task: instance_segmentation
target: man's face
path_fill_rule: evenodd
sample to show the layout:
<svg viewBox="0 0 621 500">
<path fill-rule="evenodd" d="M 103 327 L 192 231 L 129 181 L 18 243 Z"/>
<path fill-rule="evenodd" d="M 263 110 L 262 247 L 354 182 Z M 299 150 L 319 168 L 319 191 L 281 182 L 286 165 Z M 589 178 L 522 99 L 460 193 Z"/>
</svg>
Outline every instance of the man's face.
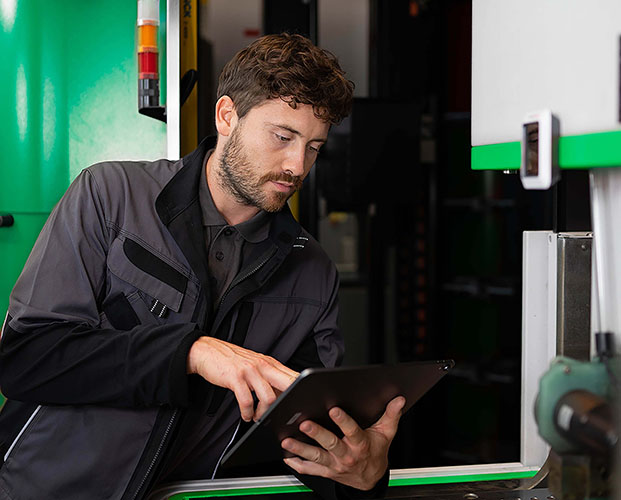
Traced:
<svg viewBox="0 0 621 500">
<path fill-rule="evenodd" d="M 311 106 L 301 104 L 294 109 L 280 99 L 273 99 L 253 108 L 234 127 L 224 147 L 219 167 L 219 177 L 223 187 L 237 202 L 271 212 L 279 211 L 291 195 L 302 186 L 302 182 L 315 162 L 320 147 L 326 141 L 329 128 L 329 124 L 315 117 Z"/>
</svg>

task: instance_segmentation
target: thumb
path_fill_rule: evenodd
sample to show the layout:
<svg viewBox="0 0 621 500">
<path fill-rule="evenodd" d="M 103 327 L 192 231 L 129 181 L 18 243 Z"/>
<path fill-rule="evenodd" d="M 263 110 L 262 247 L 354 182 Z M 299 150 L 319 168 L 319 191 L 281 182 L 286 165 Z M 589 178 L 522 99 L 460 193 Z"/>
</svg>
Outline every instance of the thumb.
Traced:
<svg viewBox="0 0 621 500">
<path fill-rule="evenodd" d="M 406 401 L 403 396 L 398 396 L 389 402 L 382 416 L 373 426 L 377 430 L 383 434 L 387 439 L 392 440 L 397 431 L 399 420 L 402 414 L 402 409 L 404 408 Z"/>
</svg>

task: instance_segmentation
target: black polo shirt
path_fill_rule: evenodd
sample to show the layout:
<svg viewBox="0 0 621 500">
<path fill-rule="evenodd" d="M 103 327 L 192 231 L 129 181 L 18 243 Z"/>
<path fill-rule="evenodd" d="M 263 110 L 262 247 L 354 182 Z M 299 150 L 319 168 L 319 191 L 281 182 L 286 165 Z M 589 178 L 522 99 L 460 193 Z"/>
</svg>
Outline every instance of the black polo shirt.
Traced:
<svg viewBox="0 0 621 500">
<path fill-rule="evenodd" d="M 205 242 L 207 250 L 211 289 L 214 309 L 217 308 L 224 294 L 255 246 L 268 238 L 272 215 L 262 210 L 249 220 L 233 226 L 229 225 L 217 209 L 213 201 L 206 177 L 206 167 L 202 171 L 199 189 L 199 200 L 201 208 Z M 204 165 L 205 165 L 213 150 L 206 154 Z"/>
<path fill-rule="evenodd" d="M 207 250 L 211 290 L 214 310 L 218 308 L 221 300 L 229 286 L 250 255 L 254 247 L 268 238 L 272 215 L 262 210 L 249 220 L 236 225 L 229 225 L 216 208 L 207 182 L 205 165 L 213 150 L 206 153 L 199 186 L 199 201 L 201 208 L 205 242 Z M 172 468 L 165 476 L 165 482 L 195 479 L 209 479 L 215 464 L 208 461 L 214 459 L 209 449 L 213 446 L 218 447 L 232 429 L 220 429 L 220 435 L 209 434 L 210 423 L 207 417 L 208 406 L 202 409 L 205 418 L 198 419 L 185 441 L 183 447 L 172 462 Z"/>
</svg>

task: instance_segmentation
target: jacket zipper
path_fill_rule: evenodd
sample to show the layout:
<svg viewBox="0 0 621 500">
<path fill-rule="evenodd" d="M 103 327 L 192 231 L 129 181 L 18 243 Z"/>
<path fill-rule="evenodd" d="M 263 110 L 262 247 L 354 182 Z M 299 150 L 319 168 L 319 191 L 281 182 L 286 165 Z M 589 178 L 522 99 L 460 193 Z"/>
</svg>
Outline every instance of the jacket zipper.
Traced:
<svg viewBox="0 0 621 500">
<path fill-rule="evenodd" d="M 238 284 L 251 276 L 262 268 L 273 256 L 277 251 L 275 248 L 264 260 L 247 273 L 239 278 L 234 280 L 229 287 L 223 296 L 219 304 L 218 309 L 219 310 L 230 290 Z M 217 462 L 211 477 L 212 481 L 214 479 L 219 468 L 221 461 L 233 443 L 241 425 L 241 420 L 239 420 L 235 429 L 233 435 L 221 454 Z"/>
<path fill-rule="evenodd" d="M 132 499 L 132 500 L 136 500 L 138 497 L 157 461 L 162 451 L 165 442 L 171 430 L 179 411 L 178 409 L 175 409 L 168 423 L 167 427 L 156 452 L 153 457 L 150 464 L 141 481 L 137 490 Z M 204 318 L 200 319 L 198 320 L 204 321 Z"/>
<path fill-rule="evenodd" d="M 245 280 L 254 274 L 262 268 L 273 256 L 276 253 L 277 249 L 273 249 L 267 257 L 261 262 L 251 270 L 242 276 L 235 279 L 228 288 L 222 297 L 218 306 L 219 311 L 221 307 L 229 293 L 236 285 Z"/>
<path fill-rule="evenodd" d="M 148 478 L 157 461 L 162 450 L 165 442 L 170 432 L 179 410 L 175 410 L 169 421 L 168 425 L 156 452 L 152 459 L 150 464 L 137 490 L 134 496 L 133 495 L 133 500 L 136 500 Z"/>
<path fill-rule="evenodd" d="M 177 414 L 178 410 L 175 410 L 169 422 L 166 430 L 158 448 L 132 500 L 137 499 L 140 492 L 147 480 L 162 450 L 167 437 L 171 429 Z M 218 308 L 219 310 L 226 297 L 232 288 L 242 281 L 243 281 L 251 276 L 259 270 L 270 260 L 277 250 L 275 248 L 266 258 L 251 270 L 241 277 L 233 281 L 221 299 Z M 233 436 L 233 439 L 228 444 L 218 462 L 214 471 L 214 476 L 224 454 L 230 446 L 239 428 L 240 422 L 238 425 Z"/>
<path fill-rule="evenodd" d="M 39 405 L 33 412 L 21 429 L 14 440 L 4 456 L 4 461 L 5 463 L 10 454 L 23 434 L 41 409 L 43 405 Z"/>
</svg>

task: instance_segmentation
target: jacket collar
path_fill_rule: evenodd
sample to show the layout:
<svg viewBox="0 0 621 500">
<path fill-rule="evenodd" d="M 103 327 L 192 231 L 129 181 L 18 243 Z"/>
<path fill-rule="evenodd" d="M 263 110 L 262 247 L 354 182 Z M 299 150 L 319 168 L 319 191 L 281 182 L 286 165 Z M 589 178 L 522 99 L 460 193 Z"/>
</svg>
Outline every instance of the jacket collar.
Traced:
<svg viewBox="0 0 621 500">
<path fill-rule="evenodd" d="M 194 203 L 198 203 L 198 189 L 205 156 L 207 152 L 215 147 L 217 138 L 213 136 L 204 139 L 194 151 L 181 159 L 182 167 L 161 191 L 155 202 L 157 212 L 162 222 L 167 226 L 177 217 Z M 279 250 L 288 253 L 292 247 L 295 237 L 301 233 L 301 227 L 293 216 L 287 204 L 280 212 L 276 213 L 272 221 L 270 231 L 270 239 L 278 246 Z"/>
<path fill-rule="evenodd" d="M 216 145 L 216 137 L 208 137 L 201 142 L 196 150 L 181 159 L 182 167 L 161 191 L 155 202 L 156 210 L 161 220 L 174 238 L 201 282 L 205 291 L 209 290 L 208 279 L 207 255 L 202 230 L 202 215 L 200 207 L 198 190 L 205 154 Z M 257 250 L 264 252 L 268 250 L 265 246 L 276 246 L 276 251 L 273 265 L 268 266 L 269 272 L 261 273 L 265 279 L 277 268 L 291 251 L 296 239 L 303 230 L 286 204 L 282 210 L 274 215 L 270 228 L 269 237 Z"/>
<path fill-rule="evenodd" d="M 216 137 L 208 137 L 203 140 L 195 150 L 181 159 L 182 167 L 166 185 L 157 197 L 155 204 L 156 210 L 163 223 L 167 225 L 182 212 L 187 209 L 190 205 L 198 200 L 198 189 L 204 157 L 209 150 L 215 147 L 216 143 Z"/>
</svg>

